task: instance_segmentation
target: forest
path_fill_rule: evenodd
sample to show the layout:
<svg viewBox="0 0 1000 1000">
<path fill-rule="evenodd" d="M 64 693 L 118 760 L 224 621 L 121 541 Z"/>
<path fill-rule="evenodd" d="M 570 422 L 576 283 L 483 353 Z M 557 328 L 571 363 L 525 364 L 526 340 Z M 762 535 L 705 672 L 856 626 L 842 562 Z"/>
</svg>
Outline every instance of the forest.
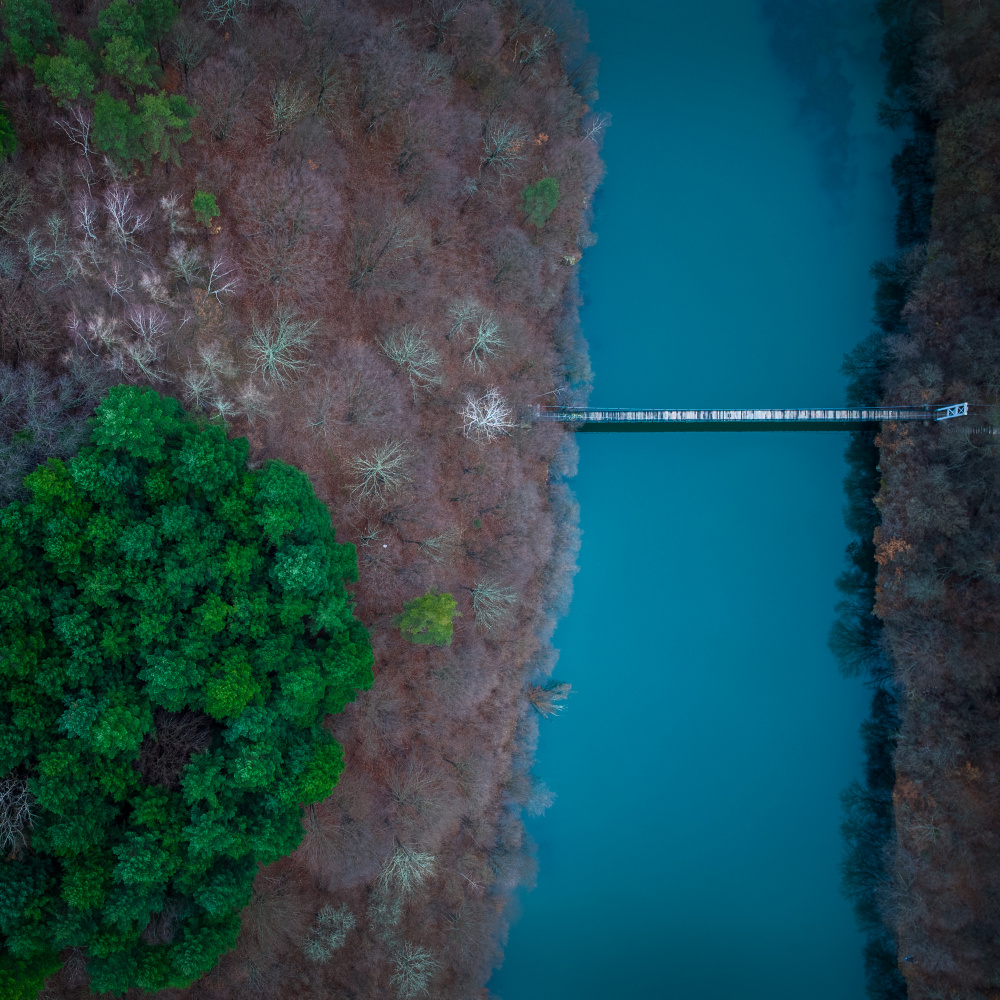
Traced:
<svg viewBox="0 0 1000 1000">
<path fill-rule="evenodd" d="M 846 672 L 863 676 L 873 690 L 872 713 L 862 730 L 867 762 L 865 781 L 845 791 L 843 884 L 867 936 L 868 995 L 874 998 L 994 997 L 1000 985 L 996 791 L 1000 770 L 995 728 L 1000 699 L 996 642 L 998 596 L 996 407 L 997 402 L 997 198 L 1000 8 L 994 3 L 881 0 L 887 89 L 879 115 L 887 126 L 905 129 L 907 137 L 891 168 L 899 199 L 896 254 L 876 264 L 875 330 L 844 362 L 854 397 L 913 404 L 953 398 L 969 401 L 972 416 L 962 427 L 938 423 L 921 429 L 886 423 L 874 439 L 855 436 L 848 450 L 847 523 L 856 535 L 840 585 L 845 596 L 830 641 Z"/>
<path fill-rule="evenodd" d="M 5 505 L 0 581 L 5 628 L 0 670 L 22 685 L 0 707 L 5 771 L 0 781 L 2 997 L 81 997 L 171 989 L 171 997 L 478 996 L 503 950 L 512 889 L 532 880 L 532 854 L 521 815 L 544 811 L 553 796 L 529 775 L 539 722 L 556 711 L 569 686 L 553 680 L 552 628 L 569 601 L 577 541 L 576 508 L 564 482 L 576 464 L 572 436 L 553 424 L 525 432 L 525 418 L 538 403 L 585 401 L 591 372 L 577 326 L 577 263 L 595 238 L 587 229 L 606 117 L 593 112 L 594 68 L 583 24 L 560 0 L 137 0 L 5 0 L 0 16 L 0 505 Z M 33 585 L 48 652 L 22 636 L 24 565 L 49 566 Z M 35 670 L 45 698 L 22 691 L 25 669 L 70 655 L 70 667 Z M 114 682 L 94 673 L 92 629 L 99 627 Z M 111 831 L 86 849 L 73 808 Z M 143 623 L 131 645 L 121 627 L 131 614 Z"/>
</svg>

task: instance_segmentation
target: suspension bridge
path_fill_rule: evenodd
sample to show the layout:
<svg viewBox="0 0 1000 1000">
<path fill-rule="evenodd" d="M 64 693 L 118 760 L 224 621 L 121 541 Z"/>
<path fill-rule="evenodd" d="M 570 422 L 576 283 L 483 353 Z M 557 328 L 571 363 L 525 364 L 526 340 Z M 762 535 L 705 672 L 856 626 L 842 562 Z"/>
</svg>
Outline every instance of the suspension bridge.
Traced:
<svg viewBox="0 0 1000 1000">
<path fill-rule="evenodd" d="M 614 408 L 537 407 L 535 415 L 536 420 L 560 422 L 584 431 L 734 431 L 849 430 L 860 426 L 890 422 L 935 422 L 968 416 L 969 403 L 944 405 L 776 409 L 650 409 Z"/>
</svg>

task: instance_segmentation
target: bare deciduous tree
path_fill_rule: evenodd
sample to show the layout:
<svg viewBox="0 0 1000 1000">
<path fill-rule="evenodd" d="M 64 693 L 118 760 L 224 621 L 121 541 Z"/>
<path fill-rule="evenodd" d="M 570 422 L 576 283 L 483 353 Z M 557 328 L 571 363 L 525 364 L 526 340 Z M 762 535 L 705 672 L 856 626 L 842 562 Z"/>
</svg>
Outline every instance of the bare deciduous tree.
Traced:
<svg viewBox="0 0 1000 1000">
<path fill-rule="evenodd" d="M 139 285 L 140 289 L 146 294 L 151 301 L 158 305 L 169 305 L 169 295 L 160 273 L 155 271 L 145 271 L 140 274 Z"/>
<path fill-rule="evenodd" d="M 443 533 L 431 537 L 420 543 L 420 548 L 432 561 L 440 563 L 458 554 L 461 541 L 461 530 L 453 525 Z"/>
<path fill-rule="evenodd" d="M 287 938 L 301 933 L 306 916 L 302 894 L 303 878 L 300 868 L 291 868 L 275 873 L 270 869 L 261 870 L 255 878 L 252 895 L 249 903 L 241 913 L 242 932 L 245 940 L 258 955 L 272 955 Z"/>
<path fill-rule="evenodd" d="M 505 342 L 500 334 L 500 322 L 492 312 L 484 311 L 479 314 L 471 332 L 471 344 L 464 360 L 478 372 L 483 370 L 488 359 L 495 357 L 505 346 Z"/>
<path fill-rule="evenodd" d="M 351 228 L 352 244 L 352 256 L 349 287 L 355 290 L 375 285 L 379 281 L 390 280 L 399 265 L 416 257 L 419 252 L 421 242 L 419 232 L 412 216 L 406 209 L 399 207 L 387 207 L 372 213 L 366 218 L 357 219 Z"/>
<path fill-rule="evenodd" d="M 159 205 L 168 224 L 171 234 L 186 233 L 191 231 L 185 220 L 190 214 L 190 210 L 183 202 L 179 193 L 175 190 L 171 190 L 159 199 Z"/>
<path fill-rule="evenodd" d="M 90 110 L 80 105 L 76 105 L 69 109 L 65 117 L 54 120 L 54 124 L 62 131 L 72 143 L 80 148 L 80 153 L 89 166 L 90 162 L 91 144 L 90 140 L 93 116 Z"/>
<path fill-rule="evenodd" d="M 166 261 L 169 270 L 189 287 L 200 276 L 202 269 L 202 254 L 200 249 L 196 247 L 189 247 L 182 241 L 177 241 L 171 244 Z"/>
<path fill-rule="evenodd" d="M 271 414 L 270 403 L 270 397 L 266 396 L 252 381 L 246 383 L 241 389 L 237 398 L 239 409 L 251 425 L 255 424 L 258 418 L 267 420 Z"/>
<path fill-rule="evenodd" d="M 396 366 L 396 372 L 405 371 L 410 382 L 415 401 L 418 389 L 429 390 L 442 384 L 441 358 L 438 352 L 429 344 L 427 332 L 414 324 L 408 324 L 402 327 L 394 329 L 381 343 L 382 349 L 391 362 Z"/>
<path fill-rule="evenodd" d="M 399 441 L 388 441 L 365 454 L 359 455 L 350 461 L 350 467 L 360 478 L 351 490 L 352 494 L 363 498 L 374 499 L 384 503 L 403 489 L 411 481 L 407 469 L 410 456 L 410 450 Z"/>
<path fill-rule="evenodd" d="M 218 341 L 213 341 L 202 345 L 198 349 L 198 353 L 202 363 L 200 368 L 215 382 L 221 379 L 229 379 L 234 377 L 238 370 L 232 357 Z"/>
<path fill-rule="evenodd" d="M 150 218 L 150 214 L 139 209 L 135 202 L 135 195 L 132 188 L 114 184 L 105 191 L 104 202 L 108 217 L 107 227 L 110 236 L 126 251 L 137 247 L 136 236 L 147 228 Z"/>
<path fill-rule="evenodd" d="M 429 984 L 434 974 L 440 967 L 440 963 L 428 948 L 404 940 L 394 951 L 393 956 L 394 971 L 390 981 L 401 1000 L 408 1000 L 429 994 Z"/>
<path fill-rule="evenodd" d="M 157 341 L 168 332 L 168 318 L 166 312 L 155 306 L 136 306 L 129 310 L 126 318 L 129 325 L 138 338 L 147 341 Z"/>
<path fill-rule="evenodd" d="M 290 378 L 309 367 L 310 363 L 304 356 L 316 332 L 317 322 L 301 320 L 292 310 L 282 308 L 277 311 L 271 319 L 263 323 L 254 316 L 251 321 L 251 332 L 246 344 L 246 350 L 253 360 L 253 371 L 260 373 L 264 383 L 274 382 L 280 385 L 286 384 Z"/>
<path fill-rule="evenodd" d="M 405 106 L 412 96 L 413 87 L 406 66 L 408 52 L 397 44 L 397 40 L 390 32 L 367 38 L 361 48 L 359 63 L 358 110 L 362 113 L 365 131 L 371 133 L 378 131 L 388 116 L 398 108 Z"/>
<path fill-rule="evenodd" d="M 214 38 L 212 34 L 202 22 L 184 17 L 173 28 L 172 37 L 175 56 L 184 76 L 186 86 L 189 72 L 197 67 L 210 52 Z"/>
<path fill-rule="evenodd" d="M 508 434 L 516 426 L 512 410 L 500 393 L 499 389 L 494 387 L 480 397 L 468 393 L 463 408 L 459 411 L 463 421 L 463 435 L 483 441 L 491 441 Z"/>
<path fill-rule="evenodd" d="M 31 189 L 27 178 L 8 163 L 0 163 L 0 230 L 12 234 L 32 203 Z"/>
<path fill-rule="evenodd" d="M 102 276 L 109 293 L 109 302 L 113 303 L 116 294 L 127 306 L 128 302 L 124 293 L 130 291 L 134 288 L 132 280 L 127 274 L 121 262 L 116 258 L 110 263 L 110 273 L 102 272 Z"/>
<path fill-rule="evenodd" d="M 309 113 L 312 102 L 301 81 L 282 80 L 271 85 L 269 109 L 270 125 L 267 135 L 276 142 L 280 143 L 282 136 Z"/>
<path fill-rule="evenodd" d="M 383 863 L 376 885 L 384 893 L 406 897 L 421 887 L 434 873 L 437 861 L 433 855 L 397 844 L 393 852 Z"/>
<path fill-rule="evenodd" d="M 97 205 L 87 192 L 80 195 L 74 203 L 77 225 L 84 233 L 84 239 L 97 241 L 98 237 L 96 232 L 97 222 Z"/>
<path fill-rule="evenodd" d="M 15 778 L 0 779 L 0 854 L 7 855 L 27 846 L 27 840 L 24 831 L 33 827 L 34 815 L 32 811 L 32 801 L 26 780 Z"/>
<path fill-rule="evenodd" d="M 214 138 L 221 142 L 230 137 L 235 132 L 239 133 L 239 124 L 246 117 L 245 101 L 256 74 L 256 67 L 244 49 L 233 47 L 226 50 L 224 57 L 217 56 L 207 60 L 192 76 L 192 88 L 202 115 Z"/>
<path fill-rule="evenodd" d="M 591 113 L 583 118 L 581 122 L 581 134 L 583 139 L 592 141 L 599 146 L 606 128 L 610 127 L 612 123 L 611 115 L 607 113 Z"/>
<path fill-rule="evenodd" d="M 338 198 L 333 188 L 303 165 L 295 168 L 267 168 L 245 178 L 239 189 L 239 199 L 243 208 L 242 228 L 248 240 L 244 259 L 249 272 L 275 296 L 287 302 L 290 294 L 300 299 L 318 295 L 329 269 L 326 239 L 337 219 Z"/>
<path fill-rule="evenodd" d="M 525 157 L 530 133 L 524 124 L 507 118 L 495 119 L 491 118 L 486 123 L 483 135 L 483 153 L 480 160 L 480 175 L 486 170 L 493 170 L 499 177 L 506 177 L 513 173 L 517 163 Z"/>
<path fill-rule="evenodd" d="M 239 282 L 239 278 L 236 268 L 224 253 L 218 252 L 213 256 L 208 271 L 206 294 L 214 295 L 217 301 L 221 301 L 221 295 L 235 295 Z"/>
<path fill-rule="evenodd" d="M 443 43 L 447 35 L 448 30 L 455 18 L 467 4 L 469 0 L 428 0 L 428 24 L 434 32 L 434 39 L 432 44 L 435 48 Z"/>
<path fill-rule="evenodd" d="M 250 9 L 250 0 L 208 0 L 202 12 L 206 20 L 215 21 L 221 26 L 231 21 L 238 21 L 243 14 Z"/>
<path fill-rule="evenodd" d="M 527 701 L 544 717 L 551 717 L 562 712 L 565 706 L 557 703 L 564 702 L 571 692 L 571 684 L 564 682 L 553 681 L 543 686 L 529 685 L 526 691 Z"/>
<path fill-rule="evenodd" d="M 517 603 L 517 595 L 513 588 L 502 585 L 493 578 L 484 578 L 477 582 L 472 591 L 473 609 L 477 624 L 488 633 L 495 633 L 508 621 Z"/>
<path fill-rule="evenodd" d="M 202 409 L 207 402 L 213 383 L 211 376 L 204 368 L 189 368 L 187 373 L 182 377 L 181 382 L 185 389 L 185 395 L 195 407 Z"/>
<path fill-rule="evenodd" d="M 124 371 L 130 367 L 140 375 L 152 381 L 163 381 L 166 373 L 156 367 L 160 354 L 162 337 L 167 333 L 168 316 L 156 306 L 135 306 L 128 311 L 127 321 L 135 336 L 135 340 L 123 344 L 121 351 L 113 360 L 114 366 Z"/>
<path fill-rule="evenodd" d="M 333 953 L 346 942 L 348 932 L 356 926 L 356 919 L 345 904 L 337 908 L 327 904 L 320 910 L 303 946 L 303 950 L 307 958 L 314 962 L 323 963 L 328 961 L 333 957 Z"/>
</svg>

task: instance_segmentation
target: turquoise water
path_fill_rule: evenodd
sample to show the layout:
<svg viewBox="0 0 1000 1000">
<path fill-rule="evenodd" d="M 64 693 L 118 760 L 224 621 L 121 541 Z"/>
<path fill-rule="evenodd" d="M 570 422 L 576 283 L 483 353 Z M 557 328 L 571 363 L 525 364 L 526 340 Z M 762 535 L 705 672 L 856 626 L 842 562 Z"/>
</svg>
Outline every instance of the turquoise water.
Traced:
<svg viewBox="0 0 1000 1000">
<path fill-rule="evenodd" d="M 659 997 L 693 1000 L 844 1000 L 863 997 L 862 942 L 838 885 L 840 791 L 861 768 L 858 726 L 868 706 L 863 688 L 840 677 L 826 643 L 847 536 L 841 520 L 844 434 L 579 435 L 580 473 L 572 485 L 581 505 L 583 543 L 573 605 L 554 639 L 562 653 L 555 674 L 575 689 L 564 716 L 543 723 L 536 772 L 559 796 L 546 816 L 528 822 L 539 856 L 538 888 L 524 894 L 503 964 L 489 985 L 504 1000 L 605 1000 Z M 887 173 L 894 142 L 873 123 L 880 84 L 875 23 L 863 19 L 851 28 L 857 57 L 844 62 L 856 107 L 843 126 L 847 172 L 838 182 L 821 156 L 815 117 L 800 115 L 800 87 L 773 57 L 768 24 L 754 0 L 586 0 L 593 48 L 602 60 L 599 109 L 614 114 L 603 151 L 609 174 L 596 202 L 597 245 L 583 256 L 584 321 L 596 376 L 592 405 L 707 406 L 831 406 L 843 401 L 842 354 L 867 333 L 871 308 L 870 262 L 891 250 L 894 203 Z M 803 9 L 844 13 L 846 6 L 803 2 Z"/>
</svg>

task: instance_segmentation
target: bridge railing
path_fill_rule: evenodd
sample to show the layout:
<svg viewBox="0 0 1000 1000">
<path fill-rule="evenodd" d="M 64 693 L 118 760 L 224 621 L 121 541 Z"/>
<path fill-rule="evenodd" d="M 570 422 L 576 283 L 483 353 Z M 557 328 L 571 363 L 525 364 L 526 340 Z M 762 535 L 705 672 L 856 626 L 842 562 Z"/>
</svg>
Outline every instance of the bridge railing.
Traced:
<svg viewBox="0 0 1000 1000">
<path fill-rule="evenodd" d="M 814 408 L 759 409 L 659 409 L 568 407 L 536 407 L 535 419 L 555 421 L 577 425 L 683 424 L 748 425 L 820 425 L 835 426 L 896 421 L 940 421 L 968 415 L 968 403 L 939 405 Z"/>
</svg>

